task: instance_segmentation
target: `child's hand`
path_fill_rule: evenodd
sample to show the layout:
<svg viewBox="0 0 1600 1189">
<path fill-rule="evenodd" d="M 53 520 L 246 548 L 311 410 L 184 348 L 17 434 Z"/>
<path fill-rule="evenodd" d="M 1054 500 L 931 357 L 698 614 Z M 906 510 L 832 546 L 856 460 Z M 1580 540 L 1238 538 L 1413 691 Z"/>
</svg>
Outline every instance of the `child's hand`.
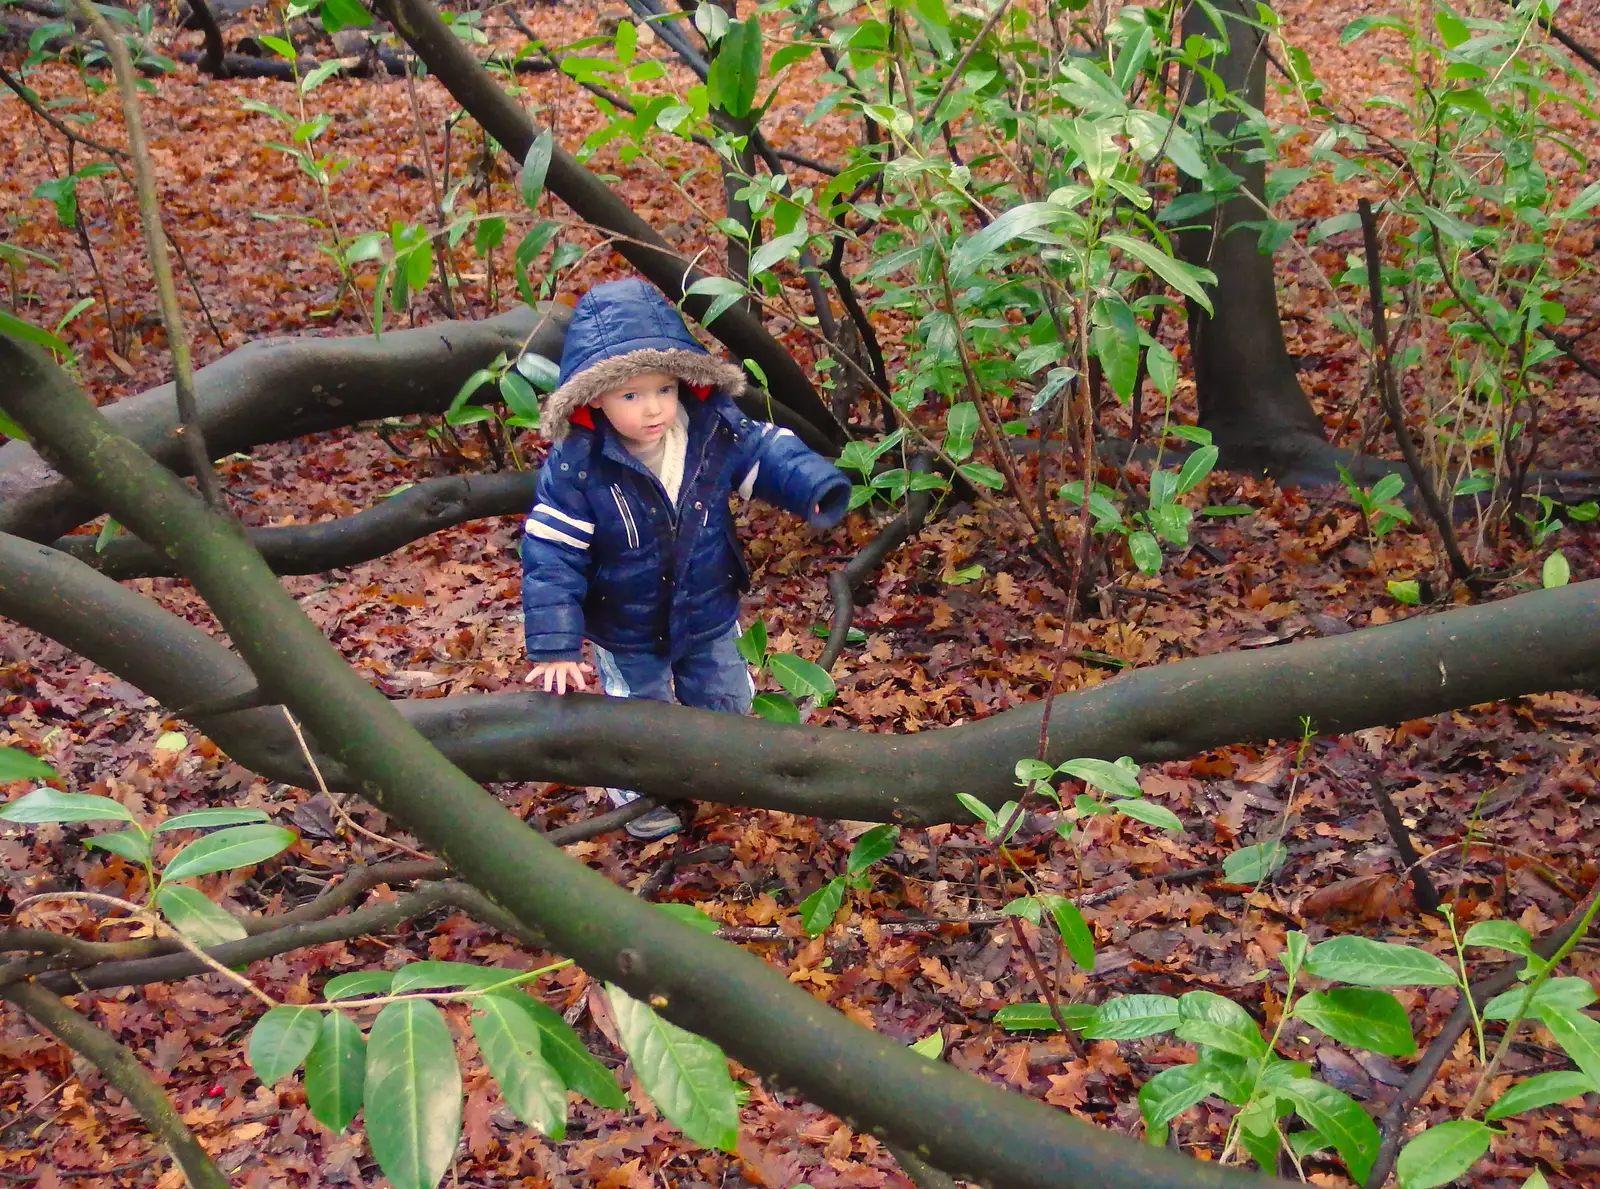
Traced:
<svg viewBox="0 0 1600 1189">
<path fill-rule="evenodd" d="M 525 678 L 525 683 L 534 684 L 542 680 L 544 691 L 564 695 L 569 685 L 575 690 L 587 690 L 584 672 L 594 673 L 593 667 L 583 662 L 547 662 L 535 664 Z"/>
</svg>

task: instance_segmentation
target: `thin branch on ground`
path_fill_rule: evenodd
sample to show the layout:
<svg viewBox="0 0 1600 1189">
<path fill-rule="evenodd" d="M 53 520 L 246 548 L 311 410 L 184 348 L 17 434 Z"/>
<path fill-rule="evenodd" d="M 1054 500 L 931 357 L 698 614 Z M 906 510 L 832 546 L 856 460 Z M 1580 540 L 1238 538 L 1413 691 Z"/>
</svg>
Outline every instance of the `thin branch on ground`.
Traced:
<svg viewBox="0 0 1600 1189">
<path fill-rule="evenodd" d="M 1423 461 L 1405 420 L 1404 409 L 1395 381 L 1386 326 L 1382 281 L 1382 263 L 1376 223 L 1370 202 L 1364 198 L 1357 204 L 1364 234 L 1372 313 L 1372 328 L 1380 386 L 1388 418 L 1415 485 L 1438 533 L 1455 577 L 1475 594 L 1480 593 L 1481 583 L 1462 553 L 1452 518 L 1441 503 L 1430 472 Z"/>
<path fill-rule="evenodd" d="M 198 412 L 190 348 L 177 299 L 155 184 L 155 174 L 141 117 L 133 68 L 125 46 L 106 18 L 89 0 L 75 0 L 81 16 L 91 24 L 111 59 L 123 109 L 147 255 L 155 279 L 157 296 L 173 362 L 173 376 L 180 419 L 180 431 L 196 482 L 208 505 L 224 512 L 227 505 L 207 451 Z"/>
<path fill-rule="evenodd" d="M 1419 908 L 1428 913 L 1437 913 L 1442 902 L 1427 869 L 1415 847 L 1409 830 L 1392 798 L 1377 766 L 1373 765 L 1369 771 L 1373 796 L 1385 821 L 1398 855 L 1410 877 L 1416 902 Z"/>
<path fill-rule="evenodd" d="M 127 1100 L 150 1128 L 167 1146 L 194 1189 L 230 1189 L 228 1181 L 183 1122 L 177 1110 L 128 1049 L 108 1033 L 68 1006 L 62 999 L 36 983 L 18 983 L 0 987 L 0 997 L 10 1001 L 47 1032 L 92 1063 Z"/>
<path fill-rule="evenodd" d="M 1394 1167 L 1410 1116 L 1439 1073 L 1457 1041 L 1470 1026 L 1474 1017 L 1474 1005 L 1480 1007 L 1518 982 L 1523 963 L 1519 961 L 1472 985 L 1422 1055 L 1404 1086 L 1400 1089 L 1380 1120 L 1380 1148 L 1362 1189 L 1382 1189 Z M 1561 926 L 1533 943 L 1533 950 L 1542 958 L 1548 958 L 1561 950 L 1578 929 L 1587 905 L 1580 905 Z"/>
</svg>

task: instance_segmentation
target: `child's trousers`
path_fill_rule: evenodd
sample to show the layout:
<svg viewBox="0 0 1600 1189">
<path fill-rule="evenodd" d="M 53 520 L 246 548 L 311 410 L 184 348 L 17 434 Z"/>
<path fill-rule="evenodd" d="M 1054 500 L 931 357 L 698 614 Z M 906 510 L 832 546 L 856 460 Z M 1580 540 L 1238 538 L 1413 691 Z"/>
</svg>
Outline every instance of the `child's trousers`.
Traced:
<svg viewBox="0 0 1600 1189">
<path fill-rule="evenodd" d="M 642 698 L 737 714 L 749 714 L 755 691 L 747 663 L 736 648 L 742 630 L 734 622 L 724 634 L 673 662 L 658 654 L 617 655 L 595 645 L 593 649 L 604 693 L 609 696 Z M 619 806 L 638 797 L 629 790 L 607 789 L 612 801 Z"/>
</svg>

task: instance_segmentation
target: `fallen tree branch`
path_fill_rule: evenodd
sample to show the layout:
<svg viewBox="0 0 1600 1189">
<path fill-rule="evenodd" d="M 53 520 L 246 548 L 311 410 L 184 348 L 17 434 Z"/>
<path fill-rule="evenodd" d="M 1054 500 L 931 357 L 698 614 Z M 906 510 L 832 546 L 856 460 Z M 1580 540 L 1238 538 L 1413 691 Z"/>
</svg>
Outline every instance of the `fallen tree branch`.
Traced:
<svg viewBox="0 0 1600 1189">
<path fill-rule="evenodd" d="M 538 472 L 528 471 L 446 476 L 416 484 L 354 515 L 311 524 L 247 529 L 252 544 L 278 575 L 312 574 L 353 566 L 388 554 L 437 531 L 474 519 L 524 514 L 532 504 Z M 140 577 L 178 576 L 173 560 L 132 535 L 118 536 L 97 553 L 95 536 L 81 535 L 59 539 L 53 546 L 113 579 L 122 580 Z"/>
<path fill-rule="evenodd" d="M 379 0 L 378 8 L 454 98 L 519 163 L 524 160 L 540 133 L 523 108 L 482 68 L 465 44 L 445 25 L 429 0 Z M 553 147 L 547 173 L 547 188 L 592 226 L 619 236 L 614 249 L 694 317 L 704 316 L 714 298 L 706 295 L 684 297 L 685 290 L 707 275 L 673 250 L 657 231 L 558 143 Z M 836 443 L 840 436 L 830 411 L 797 361 L 766 329 L 755 314 L 737 304 L 724 312 L 706 329 L 742 360 L 752 360 L 761 370 L 774 397 L 807 423 L 813 436 Z"/>
<path fill-rule="evenodd" d="M 550 845 L 432 747 L 327 642 L 249 546 L 238 526 L 208 510 L 185 486 L 112 428 L 41 350 L 0 335 L 0 373 L 15 377 L 0 402 L 70 477 L 135 532 L 174 555 L 250 665 L 258 684 L 282 701 L 377 808 L 390 815 L 523 925 L 548 935 L 551 948 L 577 961 L 592 978 L 613 981 L 679 1025 L 714 1040 L 776 1087 L 794 1087 L 851 1124 L 918 1153 L 943 1170 L 1014 1189 L 1152 1189 L 1155 1185 L 1203 1189 L 1285 1183 L 1199 1162 L 1096 1129 L 1052 1108 L 911 1052 L 821 1003 L 758 958 L 676 922 Z"/>
<path fill-rule="evenodd" d="M 842 819 L 928 824 L 968 819 L 953 794 L 965 790 L 997 807 L 1015 794 L 1014 765 L 1035 751 L 1043 706 L 1028 705 L 967 724 L 902 736 L 784 725 L 649 701 L 521 692 L 396 701 L 394 708 L 473 778 L 486 783 L 531 780 L 637 789 L 660 801 L 688 799 Z M 1590 581 L 1340 635 L 1151 666 L 1063 697 L 1050 729 L 1048 759 L 1131 756 L 1140 763 L 1176 760 L 1233 743 L 1299 737 L 1301 716 L 1311 716 L 1321 734 L 1335 735 L 1531 693 L 1600 686 L 1600 581 Z M 0 613 L 62 643 L 172 707 L 247 693 L 256 683 L 241 659 L 204 632 L 51 548 L 0 534 Z M 315 783 L 279 711 L 264 707 L 190 719 L 237 762 L 273 779 L 304 788 Z M 318 755 L 331 789 L 361 793 L 359 785 L 335 757 Z"/>
<path fill-rule="evenodd" d="M 16 983 L 0 987 L 0 996 L 15 1005 L 44 1030 L 92 1063 L 136 1110 L 149 1128 L 165 1143 L 192 1186 L 198 1189 L 229 1189 L 229 1183 L 181 1119 L 175 1107 L 128 1050 L 113 1037 L 64 1003 L 57 995 L 37 984 Z"/>
<path fill-rule="evenodd" d="M 558 359 L 571 311 L 553 302 L 534 310 L 526 307 L 483 321 L 446 322 L 374 336 L 332 338 L 310 335 L 260 340 L 249 343 L 196 373 L 196 397 L 201 427 L 209 449 L 221 456 L 366 420 L 443 411 L 472 372 L 491 363 L 498 354 L 516 352 L 531 335 L 530 352 Z M 44 463 L 26 442 L 0 444 L 0 531 L 47 542 L 94 518 L 104 511 Z M 172 384 L 117 401 L 105 410 L 110 422 L 163 465 L 183 474 L 186 459 L 175 433 L 179 423 Z"/>
</svg>

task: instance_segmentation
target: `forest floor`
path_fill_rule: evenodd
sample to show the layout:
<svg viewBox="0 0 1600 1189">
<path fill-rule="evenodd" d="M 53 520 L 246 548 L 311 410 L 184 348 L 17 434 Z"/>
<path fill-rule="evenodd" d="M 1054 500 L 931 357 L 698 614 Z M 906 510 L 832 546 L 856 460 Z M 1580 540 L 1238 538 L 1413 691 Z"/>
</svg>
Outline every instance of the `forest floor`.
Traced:
<svg viewBox="0 0 1600 1189">
<path fill-rule="evenodd" d="M 1600 704 L 1593 691 L 1536 696 L 1342 737 L 1235 747 L 1144 769 L 1145 792 L 1185 821 L 1181 835 L 1115 817 L 1093 819 L 1072 847 L 1030 824 L 1014 854 L 1042 891 L 1097 895 L 1085 910 L 1100 948 L 1092 975 L 1059 963 L 1059 991 L 1071 1000 L 1209 988 L 1270 1016 L 1277 1003 L 1258 978 L 1296 928 L 1314 940 L 1350 931 L 1451 951 L 1444 923 L 1418 913 L 1370 787 L 1387 786 L 1462 922 L 1505 916 L 1540 934 L 1561 921 L 1600 874 L 1594 735 Z M 1022 889 L 975 827 L 911 828 L 832 931 L 807 940 L 795 906 L 840 866 L 860 825 L 703 804 L 684 835 L 646 845 L 616 834 L 568 849 L 624 887 L 640 888 L 668 857 L 716 845 L 728 859 L 683 862 L 658 893 L 733 926 L 776 926 L 779 939 L 750 947 L 789 978 L 869 1027 L 910 1043 L 940 1030 L 948 1062 L 1109 1128 L 1140 1135 L 1137 1087 L 1193 1050 L 1171 1039 L 1091 1042 L 1080 1060 L 1057 1037 L 1006 1034 L 991 1021 L 999 1007 L 1040 997 L 1009 924 L 901 930 L 903 920 L 990 914 Z M 1395 604 L 1385 581 L 1433 573 L 1437 561 L 1424 531 L 1401 530 L 1375 542 L 1341 493 L 1283 491 L 1268 482 L 1217 474 L 1205 502 L 1250 505 L 1251 515 L 1198 527 L 1192 549 L 1077 623 L 1055 714 L 1072 714 L 1071 692 L 1133 667 L 1347 631 L 1426 611 Z M 240 100 L 292 106 L 293 88 L 269 81 L 211 81 L 185 65 L 144 97 L 167 216 L 188 263 L 183 295 L 199 363 L 271 334 L 367 332 L 353 299 L 329 318 L 337 277 L 301 216 L 328 216 L 293 165 L 268 145 L 279 129 Z M 890 559 L 855 622 L 865 635 L 834 667 L 838 698 L 814 722 L 883 733 L 938 729 L 1039 699 L 1048 689 L 1064 594 L 1001 521 L 957 506 Z M 71 784 L 156 816 L 219 803 L 258 807 L 302 834 L 289 856 L 257 870 L 212 878 L 207 890 L 238 912 L 280 911 L 314 894 L 346 866 L 399 854 L 392 846 L 338 835 L 323 798 L 248 774 L 179 724 L 132 687 L 32 633 L 8 626 L 0 643 L 0 742 L 28 746 L 71 775 Z M 575 1101 L 566 1140 L 551 1144 L 513 1120 L 479 1059 L 462 1009 L 452 1009 L 466 1073 L 465 1137 L 450 1184 L 613 1189 L 903 1185 L 885 1147 L 815 1107 L 752 1083 L 736 1158 L 691 1146 L 639 1095 L 627 1116 Z M 285 583 L 345 656 L 391 697 L 516 689 L 525 672 L 518 609 L 517 517 L 442 531 L 378 561 Z M 258 1005 L 217 978 L 77 997 L 76 1002 L 142 1058 L 214 1155 L 245 1186 L 367 1185 L 381 1179 L 358 1132 L 335 1138 L 311 1118 L 295 1080 L 264 1088 L 243 1056 Z M 78 207 L 94 261 L 33 188 L 65 171 L 64 144 L 8 95 L 0 103 L 0 203 L 8 240 L 61 262 L 9 282 L 39 295 L 28 317 L 50 326 L 84 295 L 97 303 L 69 332 L 84 385 L 105 402 L 166 381 L 168 361 L 131 202 L 114 176 L 84 182 Z M 85 1186 L 179 1184 L 145 1127 L 91 1070 L 8 1011 L 0 1021 L 0 1182 Z M 492 465 L 475 437 L 453 445 L 412 418 L 383 439 L 359 428 L 260 448 L 221 464 L 231 501 L 250 525 L 302 523 L 353 513 L 408 482 Z M 347 232 L 434 218 L 413 101 L 437 170 L 453 102 L 435 83 L 383 80 L 326 82 L 306 102 L 333 119 L 325 144 L 353 162 L 333 183 L 330 210 Z M 816 657 L 829 610 L 825 578 L 874 535 L 865 517 L 820 535 L 767 508 L 740 512 L 754 577 L 744 620 L 766 619 L 774 648 Z M 280 1000 L 303 1003 L 330 974 L 426 957 L 530 967 L 544 960 L 459 914 L 259 963 L 248 973 Z M 1282 260 L 1280 299 L 1305 384 L 1331 428 L 1343 426 L 1363 384 L 1361 355 L 1328 318 L 1329 295 L 1310 266 L 1336 270 L 1355 243 L 1347 237 Z M 1512 1186 L 1539 1163 L 1557 1186 L 1600 1183 L 1600 1118 L 1555 1106 L 1508 1121 L 1473 1183 Z M 0 877 L 16 894 L 76 886 L 133 895 L 144 876 L 121 859 L 81 849 L 77 827 L 0 828 Z M 1287 32 L 1354 101 L 1388 83 L 1370 45 L 1339 46 L 1338 30 L 1368 4 L 1280 4 Z M 1405 1079 L 1408 1062 L 1345 1049 L 1307 1029 L 1286 1031 L 1279 1049 L 1379 1113 Z M 1546 466 L 1583 466 L 1600 438 L 1600 384 L 1562 367 L 1542 410 Z M 713 229 L 642 161 L 624 168 L 601 156 L 624 196 L 683 248 L 717 250 Z M 1499 593 L 1537 587 L 1543 557 L 1559 545 L 1576 579 L 1600 576 L 1593 533 L 1568 529 L 1537 551 L 1519 534 L 1483 548 L 1509 575 Z M 599 122 L 586 96 L 557 74 L 523 76 L 527 103 L 573 148 Z M 548 829 L 600 811 L 602 791 L 528 783 L 495 790 L 515 812 Z M 582 971 L 567 969 L 541 985 L 611 1064 L 623 1065 L 610 1019 Z M 1283 830 L 1294 856 L 1273 883 L 1255 891 L 1191 873 Z M 776 107 L 776 143 L 827 160 L 854 131 L 832 117 L 809 126 L 798 86 Z M 480 170 L 481 150 L 464 120 L 453 131 L 451 177 L 479 170 L 479 210 L 518 208 L 504 161 Z M 1463 1039 L 1415 1118 L 1449 1118 L 1471 1095 L 1479 1064 Z M 75 70 L 47 66 L 31 84 L 99 115 L 92 136 L 121 142 L 112 97 L 87 94 Z M 1231 1112 L 1211 1102 L 1185 1112 L 1172 1129 L 1184 1150 L 1215 1159 Z M 539 35 L 561 43 L 593 31 L 600 8 L 585 0 L 522 14 Z M 1450 988 L 1400 990 L 1424 1046 L 1457 1000 Z M 493 296 L 483 270 L 466 278 L 462 316 L 481 317 L 516 302 L 502 259 Z M 199 625 L 216 626 L 185 582 L 157 578 L 133 584 Z M 1511 1056 L 1501 1077 L 1560 1064 L 1537 1030 Z M 1294 218 L 1353 207 L 1354 189 L 1296 192 Z M 708 209 L 721 205 L 716 172 L 701 159 L 680 183 Z M 594 253 L 566 295 L 620 272 L 620 260 Z M 1562 8 L 1570 32 L 1600 44 L 1593 5 Z M 1594 311 L 1594 293 L 1577 286 L 1563 298 L 1579 323 Z M 1600 985 L 1600 954 L 1578 951 L 1571 970 Z M 29 923 L 83 928 L 82 912 L 64 907 Z M 1346 1184 L 1338 1165 L 1311 1159 L 1315 1183 Z M 363 826 L 404 842 L 377 812 L 355 809 Z M 168 51 L 199 48 L 198 34 L 158 34 Z M 883 323 L 892 373 L 905 327 Z M 1192 385 L 1182 380 L 1175 415 L 1192 420 Z M 791 326 L 786 341 L 807 361 L 811 345 Z M 418 323 L 444 316 L 419 298 Z M 1167 340 L 1184 360 L 1181 326 Z"/>
</svg>

